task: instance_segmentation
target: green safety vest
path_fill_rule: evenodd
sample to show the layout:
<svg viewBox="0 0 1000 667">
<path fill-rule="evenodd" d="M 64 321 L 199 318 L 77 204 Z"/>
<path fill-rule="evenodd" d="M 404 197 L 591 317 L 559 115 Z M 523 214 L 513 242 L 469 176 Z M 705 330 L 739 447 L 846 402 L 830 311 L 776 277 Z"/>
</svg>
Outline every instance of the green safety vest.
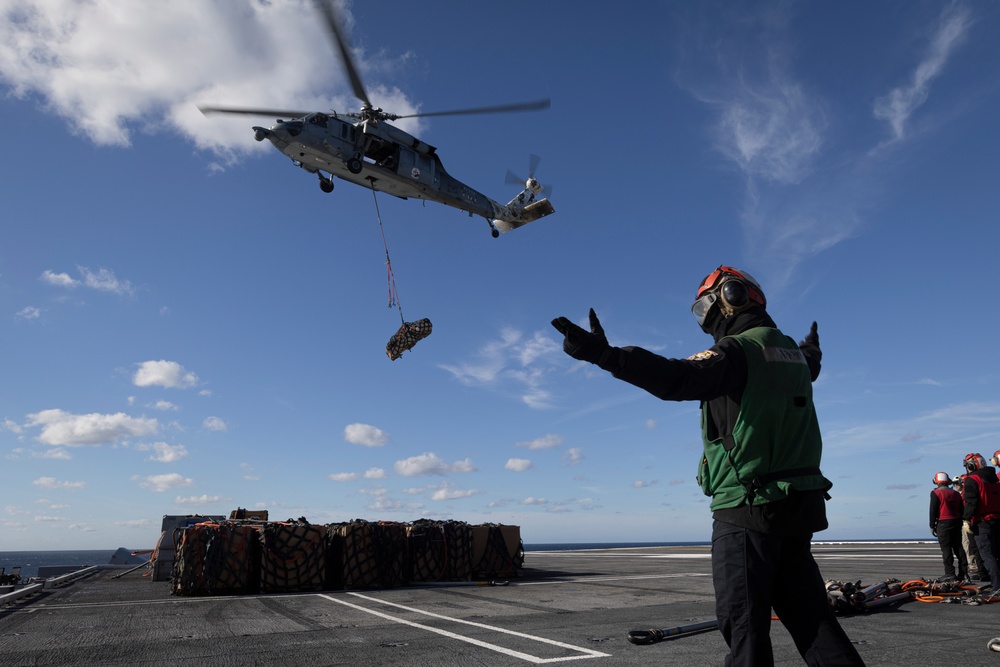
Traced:
<svg viewBox="0 0 1000 667">
<path fill-rule="evenodd" d="M 812 397 L 811 376 L 805 357 L 793 340 L 774 328 L 758 327 L 728 338 L 735 339 L 744 351 L 747 362 L 747 381 L 735 422 L 730 418 L 732 433 L 717 433 L 710 402 L 702 402 L 701 413 L 704 453 L 699 468 L 698 481 L 705 494 L 712 497 L 711 510 L 731 508 L 743 504 L 760 505 L 783 499 L 793 490 L 827 490 L 833 486 L 819 471 L 822 443 Z"/>
</svg>

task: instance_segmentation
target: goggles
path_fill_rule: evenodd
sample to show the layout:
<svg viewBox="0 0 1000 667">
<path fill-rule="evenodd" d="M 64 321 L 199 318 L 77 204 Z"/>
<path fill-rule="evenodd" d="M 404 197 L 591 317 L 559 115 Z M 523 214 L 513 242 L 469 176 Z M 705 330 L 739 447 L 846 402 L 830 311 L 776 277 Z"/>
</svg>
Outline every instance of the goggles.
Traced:
<svg viewBox="0 0 1000 667">
<path fill-rule="evenodd" d="M 710 310 L 719 298 L 718 292 L 710 292 L 696 299 L 691 309 L 699 325 L 704 325 Z"/>
</svg>

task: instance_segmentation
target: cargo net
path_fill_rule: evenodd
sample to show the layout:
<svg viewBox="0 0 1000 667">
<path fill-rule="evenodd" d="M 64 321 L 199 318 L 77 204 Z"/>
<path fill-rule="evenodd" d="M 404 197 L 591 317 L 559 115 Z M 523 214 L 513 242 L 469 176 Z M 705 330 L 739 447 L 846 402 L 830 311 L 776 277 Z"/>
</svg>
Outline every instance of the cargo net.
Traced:
<svg viewBox="0 0 1000 667">
<path fill-rule="evenodd" d="M 328 532 L 330 541 L 332 578 L 343 588 L 391 588 L 400 586 L 408 581 L 406 567 L 407 545 L 407 533 L 405 524 L 390 522 L 370 522 L 362 520 L 356 520 L 346 523 L 329 525 Z"/>
<path fill-rule="evenodd" d="M 297 592 L 326 590 L 326 530 L 324 526 L 310 524 L 302 518 L 297 521 L 265 524 L 261 535 L 261 570 L 260 583 L 262 592 Z"/>
<path fill-rule="evenodd" d="M 523 564 L 524 558 L 523 546 L 519 536 L 519 531 L 510 527 L 497 524 L 484 524 L 474 528 L 474 544 L 477 556 L 475 567 L 475 573 L 480 577 L 491 578 L 515 576 Z"/>
<path fill-rule="evenodd" d="M 397 332 L 391 337 L 386 347 L 386 353 L 391 360 L 395 360 L 402 356 L 403 352 L 409 350 L 415 346 L 417 342 L 430 335 L 432 331 L 432 324 L 428 318 L 423 318 L 414 322 L 404 322 Z"/>
<path fill-rule="evenodd" d="M 472 528 L 467 523 L 454 521 L 441 522 L 422 519 L 412 523 L 407 528 L 407 539 L 410 557 L 410 577 L 412 582 L 469 581 L 472 573 Z"/>
<path fill-rule="evenodd" d="M 174 530 L 173 537 L 176 548 L 173 566 L 171 590 L 172 594 L 185 596 L 252 593 L 257 591 L 257 531 L 254 527 L 228 523 L 201 523 L 193 526 Z"/>
</svg>

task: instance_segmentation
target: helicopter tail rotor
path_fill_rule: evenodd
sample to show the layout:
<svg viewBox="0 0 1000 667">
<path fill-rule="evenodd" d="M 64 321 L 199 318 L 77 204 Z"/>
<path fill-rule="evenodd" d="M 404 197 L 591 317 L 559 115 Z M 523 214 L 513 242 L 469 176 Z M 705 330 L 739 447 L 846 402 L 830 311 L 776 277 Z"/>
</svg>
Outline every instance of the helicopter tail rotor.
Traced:
<svg viewBox="0 0 1000 667">
<path fill-rule="evenodd" d="M 527 179 L 523 178 L 511 170 L 508 169 L 505 181 L 507 185 L 519 185 L 528 189 L 537 194 L 543 190 L 551 197 L 552 187 L 548 184 L 542 184 L 537 181 L 535 174 L 541 159 L 537 154 L 529 154 L 529 169 Z"/>
</svg>

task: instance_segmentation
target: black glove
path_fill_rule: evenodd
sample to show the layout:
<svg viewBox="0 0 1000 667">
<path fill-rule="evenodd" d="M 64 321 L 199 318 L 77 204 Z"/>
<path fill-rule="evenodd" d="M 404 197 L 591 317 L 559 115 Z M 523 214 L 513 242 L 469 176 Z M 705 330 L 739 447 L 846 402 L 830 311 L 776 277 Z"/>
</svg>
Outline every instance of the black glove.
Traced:
<svg viewBox="0 0 1000 667">
<path fill-rule="evenodd" d="M 819 345 L 819 339 L 817 329 L 817 323 L 813 322 L 811 326 L 809 334 L 805 338 L 799 345 L 810 345 L 818 347 Z"/>
<path fill-rule="evenodd" d="M 598 363 L 604 354 L 611 349 L 602 326 L 594 310 L 591 308 L 589 312 L 590 327 L 591 331 L 589 332 L 564 317 L 559 317 L 551 321 L 553 326 L 564 335 L 564 352 L 576 359 L 593 363 Z"/>
</svg>

